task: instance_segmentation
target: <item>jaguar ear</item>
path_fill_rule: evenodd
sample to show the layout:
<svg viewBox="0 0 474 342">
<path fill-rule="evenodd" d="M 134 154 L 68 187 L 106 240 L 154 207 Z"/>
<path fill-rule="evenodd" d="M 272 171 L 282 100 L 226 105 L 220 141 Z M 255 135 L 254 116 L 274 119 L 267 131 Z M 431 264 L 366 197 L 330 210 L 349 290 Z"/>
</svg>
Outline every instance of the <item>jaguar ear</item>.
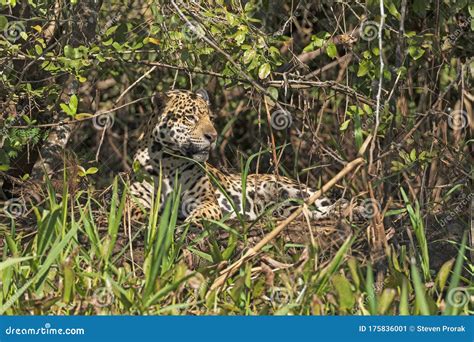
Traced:
<svg viewBox="0 0 474 342">
<path fill-rule="evenodd" d="M 210 99 L 208 94 L 206 90 L 201 88 L 202 89 L 200 89 L 196 91 L 196 95 L 200 96 L 202 98 L 208 103 L 206 104 L 210 104 Z"/>
<path fill-rule="evenodd" d="M 153 106 L 157 109 L 163 108 L 167 99 L 167 95 L 164 93 L 154 93 L 151 99 Z"/>
</svg>

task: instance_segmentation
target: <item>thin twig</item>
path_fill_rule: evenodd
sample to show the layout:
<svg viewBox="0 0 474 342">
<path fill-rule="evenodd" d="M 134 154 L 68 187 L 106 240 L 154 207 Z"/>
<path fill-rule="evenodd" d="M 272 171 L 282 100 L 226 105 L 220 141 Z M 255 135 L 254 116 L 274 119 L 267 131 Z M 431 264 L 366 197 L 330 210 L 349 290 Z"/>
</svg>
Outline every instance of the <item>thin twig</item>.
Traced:
<svg viewBox="0 0 474 342">
<path fill-rule="evenodd" d="M 373 106 L 377 105 L 375 101 L 363 95 L 358 93 L 352 88 L 339 83 L 334 81 L 312 81 L 292 79 L 286 80 L 279 80 L 269 81 L 265 82 L 266 85 L 270 85 L 274 87 L 283 87 L 287 86 L 291 88 L 298 89 L 302 89 L 315 87 L 322 88 L 330 88 L 335 91 L 351 96 L 355 98 L 361 102 Z"/>
<path fill-rule="evenodd" d="M 353 53 L 349 53 L 339 58 L 338 58 L 334 61 L 325 65 L 325 66 L 313 71 L 310 73 L 304 76 L 304 79 L 307 80 L 319 75 L 324 72 L 336 66 L 345 64 L 352 59 L 353 55 Z"/>
<path fill-rule="evenodd" d="M 157 68 L 157 66 L 153 66 L 133 83 L 127 88 L 123 91 L 114 103 L 114 105 L 118 104 L 123 97 L 135 86 L 144 78 L 147 76 Z"/>
<path fill-rule="evenodd" d="M 266 99 L 265 97 L 264 102 L 264 103 L 267 115 L 267 119 L 270 131 L 271 147 L 272 151 L 272 155 L 274 162 L 274 166 L 275 172 L 277 176 L 279 175 L 278 164 L 278 160 L 276 152 L 276 145 L 271 123 L 271 116 L 269 107 Z"/>
<path fill-rule="evenodd" d="M 9 126 L 12 128 L 18 128 L 22 129 L 31 128 L 44 128 L 60 126 L 72 124 L 81 122 L 89 120 L 102 115 L 105 114 L 117 111 L 117 110 L 128 106 L 135 103 L 142 101 L 142 100 L 150 98 L 150 97 L 146 96 L 148 97 L 143 97 L 113 108 L 108 110 L 98 112 L 95 114 L 84 118 L 72 120 L 62 121 L 56 123 L 44 124 L 32 125 L 24 126 L 26 125 L 20 126 Z"/>
<path fill-rule="evenodd" d="M 383 33 L 385 17 L 383 0 L 379 0 L 380 8 L 380 19 L 378 31 L 379 55 L 380 68 L 379 69 L 379 81 L 377 94 L 376 99 L 375 125 L 373 132 L 373 139 L 371 143 L 369 158 L 369 165 L 368 167 L 369 173 L 373 173 L 373 154 L 375 149 L 377 138 L 377 132 L 379 127 L 380 119 L 381 96 L 382 92 L 383 74 L 384 65 L 383 54 Z"/>
</svg>

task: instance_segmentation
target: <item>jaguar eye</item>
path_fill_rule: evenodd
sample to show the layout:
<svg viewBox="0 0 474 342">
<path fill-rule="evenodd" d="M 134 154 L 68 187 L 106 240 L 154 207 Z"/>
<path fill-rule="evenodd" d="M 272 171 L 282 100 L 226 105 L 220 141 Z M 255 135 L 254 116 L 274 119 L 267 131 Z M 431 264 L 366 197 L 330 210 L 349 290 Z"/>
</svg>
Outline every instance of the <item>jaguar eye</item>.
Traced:
<svg viewBox="0 0 474 342">
<path fill-rule="evenodd" d="M 185 115 L 185 120 L 190 123 L 194 124 L 196 122 L 195 117 L 196 116 L 190 115 L 186 116 Z"/>
</svg>

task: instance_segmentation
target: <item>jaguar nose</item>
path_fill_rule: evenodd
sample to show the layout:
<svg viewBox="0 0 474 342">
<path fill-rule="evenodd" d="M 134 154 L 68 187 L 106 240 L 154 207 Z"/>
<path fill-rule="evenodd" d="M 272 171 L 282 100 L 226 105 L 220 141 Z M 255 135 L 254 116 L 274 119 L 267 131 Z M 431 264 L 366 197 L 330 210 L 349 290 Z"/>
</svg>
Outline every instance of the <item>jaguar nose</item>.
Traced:
<svg viewBox="0 0 474 342">
<path fill-rule="evenodd" d="M 204 134 L 205 139 L 207 139 L 211 144 L 215 142 L 217 138 L 218 133 L 214 130 L 213 130 L 205 133 Z"/>
</svg>

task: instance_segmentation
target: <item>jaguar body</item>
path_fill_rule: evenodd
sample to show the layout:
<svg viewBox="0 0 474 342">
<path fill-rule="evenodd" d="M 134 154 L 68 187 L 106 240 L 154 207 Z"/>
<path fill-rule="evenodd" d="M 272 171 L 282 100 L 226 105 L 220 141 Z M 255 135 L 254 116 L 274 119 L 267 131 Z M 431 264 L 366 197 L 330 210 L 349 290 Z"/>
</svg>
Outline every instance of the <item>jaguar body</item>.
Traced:
<svg viewBox="0 0 474 342">
<path fill-rule="evenodd" d="M 212 220 L 220 220 L 224 215 L 234 219 L 238 213 L 248 220 L 255 220 L 267 210 L 278 206 L 278 210 L 273 210 L 278 216 L 287 217 L 296 203 L 312 195 L 315 190 L 286 177 L 269 174 L 250 174 L 245 181 L 245 197 L 243 192 L 242 176 L 221 171 L 207 163 L 210 151 L 215 145 L 218 134 L 212 122 L 213 116 L 206 93 L 181 90 L 175 90 L 153 96 L 154 110 L 146 125 L 142 139 L 134 158 L 146 176 L 131 185 L 131 194 L 145 208 L 150 209 L 161 179 L 161 207 L 174 190 L 180 187 L 180 217 L 186 221 L 199 222 L 203 219 Z M 326 197 L 316 200 L 315 206 L 311 211 L 312 218 L 317 219 L 327 217 L 335 207 Z"/>
</svg>

